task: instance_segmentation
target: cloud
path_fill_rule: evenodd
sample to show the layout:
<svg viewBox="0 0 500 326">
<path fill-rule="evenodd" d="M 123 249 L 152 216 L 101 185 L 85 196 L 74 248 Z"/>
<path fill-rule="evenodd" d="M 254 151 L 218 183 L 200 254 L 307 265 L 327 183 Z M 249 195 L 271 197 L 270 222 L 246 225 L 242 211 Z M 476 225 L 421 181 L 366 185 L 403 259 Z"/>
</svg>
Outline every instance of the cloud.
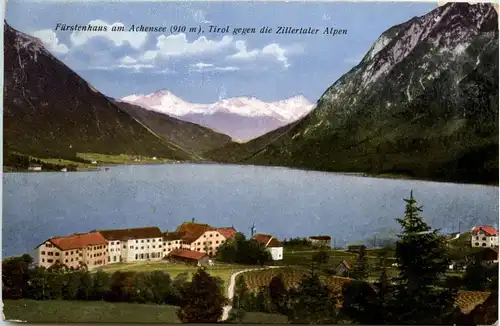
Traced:
<svg viewBox="0 0 500 326">
<path fill-rule="evenodd" d="M 300 46 L 292 46 L 289 50 L 282 48 L 278 43 L 272 43 L 265 46 L 261 49 L 256 49 L 248 51 L 245 41 L 240 40 L 235 43 L 235 46 L 238 52 L 228 57 L 229 59 L 238 60 L 251 60 L 256 59 L 260 57 L 272 57 L 283 63 L 284 67 L 287 68 L 290 66 L 288 59 L 287 54 L 295 53 L 299 53 L 303 52 L 303 48 Z"/>
<path fill-rule="evenodd" d="M 240 68 L 232 66 L 216 66 L 213 64 L 198 62 L 198 63 L 190 65 L 190 70 L 193 71 L 199 72 L 212 71 L 219 71 L 223 72 L 236 71 L 240 70 Z"/>
<path fill-rule="evenodd" d="M 63 54 L 69 53 L 69 49 L 65 44 L 59 43 L 59 39 L 58 39 L 56 34 L 53 30 L 47 29 L 43 30 L 35 31 L 32 35 L 37 38 L 39 38 L 47 49 L 52 52 Z"/>
<path fill-rule="evenodd" d="M 137 60 L 129 56 L 126 56 L 121 59 L 120 60 L 121 63 L 125 65 L 129 65 L 137 63 Z"/>
<path fill-rule="evenodd" d="M 233 38 L 230 36 L 225 36 L 219 41 L 210 40 L 203 36 L 200 37 L 192 42 L 187 41 L 186 34 L 182 33 L 167 36 L 163 35 L 157 37 L 156 48 L 155 50 L 149 50 L 144 52 L 140 57 L 140 61 L 151 61 L 160 58 L 166 58 L 176 56 L 185 56 L 211 53 L 215 53 L 231 45 Z"/>
<path fill-rule="evenodd" d="M 275 57 L 276 59 L 284 64 L 285 68 L 287 68 L 291 65 L 289 65 L 287 57 L 285 55 L 285 50 L 275 43 L 273 43 L 266 46 L 262 49 L 262 53 L 265 55 L 269 55 Z"/>
<path fill-rule="evenodd" d="M 242 60 L 256 58 L 259 54 L 259 50 L 255 49 L 257 50 L 248 51 L 247 48 L 245 41 L 240 40 L 235 43 L 235 46 L 238 51 L 237 53 L 230 56 L 231 59 L 244 59 Z"/>
<path fill-rule="evenodd" d="M 107 39 L 111 41 L 117 46 L 121 46 L 127 43 L 132 47 L 137 50 L 143 47 L 147 40 L 147 32 L 124 32 L 112 31 L 112 28 L 121 26 L 124 27 L 124 24 L 117 22 L 109 24 L 101 20 L 92 20 L 87 24 L 94 26 L 107 26 L 107 32 L 102 32 L 76 31 L 71 34 L 70 39 L 73 45 L 78 46 L 85 44 L 91 39 L 96 37 L 103 38 Z"/>
<path fill-rule="evenodd" d="M 198 69 L 202 69 L 210 67 L 213 67 L 213 64 L 210 64 L 199 62 L 195 64 L 192 64 L 191 67 Z"/>
</svg>

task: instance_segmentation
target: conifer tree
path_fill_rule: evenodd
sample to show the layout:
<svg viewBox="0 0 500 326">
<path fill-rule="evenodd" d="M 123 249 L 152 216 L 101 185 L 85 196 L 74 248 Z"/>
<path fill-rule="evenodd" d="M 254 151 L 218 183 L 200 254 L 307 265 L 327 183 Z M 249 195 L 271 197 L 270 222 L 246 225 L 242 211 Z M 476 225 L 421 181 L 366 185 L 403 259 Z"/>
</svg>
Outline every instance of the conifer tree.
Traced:
<svg viewBox="0 0 500 326">
<path fill-rule="evenodd" d="M 368 269 L 366 255 L 366 251 L 364 247 L 361 247 L 359 251 L 358 258 L 355 265 L 352 273 L 352 277 L 358 280 L 365 281 L 368 277 Z"/>
<path fill-rule="evenodd" d="M 294 296 L 292 300 L 291 308 L 288 314 L 288 319 L 290 323 L 307 324 L 332 324 L 337 322 L 337 311 L 336 306 L 338 302 L 338 297 L 334 295 L 326 285 L 322 283 L 319 276 L 316 271 L 314 264 L 311 267 L 311 272 L 302 279 L 296 291 L 294 291 Z"/>
<path fill-rule="evenodd" d="M 222 292 L 216 279 L 208 274 L 202 267 L 192 276 L 192 281 L 186 284 L 181 290 L 180 309 L 178 312 L 179 319 L 184 323 L 217 323 L 223 314 L 223 308 L 227 301 Z"/>
<path fill-rule="evenodd" d="M 388 306 L 395 323 L 416 324 L 441 323 L 453 310 L 455 290 L 448 288 L 442 288 L 439 284 L 440 280 L 444 275 L 449 264 L 444 239 L 436 230 L 432 231 L 420 215 L 422 207 L 418 205 L 411 192 L 409 199 L 405 199 L 406 207 L 404 217 L 396 219 L 403 228 L 396 245 L 396 256 L 400 271 L 399 275 L 396 279 L 396 284 L 394 288 L 394 297 Z"/>
</svg>

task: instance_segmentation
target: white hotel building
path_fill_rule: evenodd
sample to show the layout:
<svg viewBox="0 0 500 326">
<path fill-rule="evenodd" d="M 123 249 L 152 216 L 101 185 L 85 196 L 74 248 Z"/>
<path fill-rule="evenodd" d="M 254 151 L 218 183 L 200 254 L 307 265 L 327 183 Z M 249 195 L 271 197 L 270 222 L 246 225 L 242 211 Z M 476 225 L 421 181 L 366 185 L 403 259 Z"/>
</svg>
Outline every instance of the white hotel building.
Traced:
<svg viewBox="0 0 500 326">
<path fill-rule="evenodd" d="M 101 230 L 97 231 L 108 241 L 108 264 L 123 262 L 157 260 L 161 260 L 163 257 L 163 235 L 161 231 L 158 227 L 146 227 L 142 228 L 127 229 L 115 230 Z"/>
</svg>

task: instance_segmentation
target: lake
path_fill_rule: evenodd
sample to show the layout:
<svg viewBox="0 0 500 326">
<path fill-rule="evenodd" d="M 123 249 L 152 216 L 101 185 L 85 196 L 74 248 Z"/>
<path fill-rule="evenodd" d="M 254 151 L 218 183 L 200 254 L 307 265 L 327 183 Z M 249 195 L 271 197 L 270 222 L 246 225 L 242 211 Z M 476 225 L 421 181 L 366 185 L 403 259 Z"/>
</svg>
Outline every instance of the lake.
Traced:
<svg viewBox="0 0 500 326">
<path fill-rule="evenodd" d="M 358 176 L 270 167 L 205 164 L 168 164 L 156 165 L 113 166 L 109 171 L 68 173 L 5 173 L 3 184 L 3 257 L 27 253 L 51 236 L 62 235 L 99 229 L 158 226 L 164 231 L 172 231 L 184 221 L 196 221 L 217 226 L 232 226 L 248 235 L 254 222 L 257 232 L 274 234 L 278 239 L 324 234 L 334 237 L 336 246 L 368 238 L 376 234 L 380 237 L 400 229 L 394 219 L 403 215 L 405 206 L 403 199 L 409 196 L 412 189 L 416 199 L 423 207 L 423 216 L 432 227 L 441 228 L 443 232 L 456 232 L 460 224 L 462 231 L 469 230 L 475 224 L 498 225 L 498 187 L 420 181 L 370 178 Z"/>
</svg>

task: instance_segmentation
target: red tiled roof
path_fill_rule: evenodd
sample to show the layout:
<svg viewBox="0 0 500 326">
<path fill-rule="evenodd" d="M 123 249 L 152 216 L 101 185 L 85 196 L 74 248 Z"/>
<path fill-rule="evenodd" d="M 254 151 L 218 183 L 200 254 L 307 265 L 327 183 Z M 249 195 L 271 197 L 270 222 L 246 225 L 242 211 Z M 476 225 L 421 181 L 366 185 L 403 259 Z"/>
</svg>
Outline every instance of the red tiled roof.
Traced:
<svg viewBox="0 0 500 326">
<path fill-rule="evenodd" d="M 267 247 L 271 248 L 272 247 L 282 247 L 282 245 L 276 238 L 271 235 L 265 234 L 256 234 L 254 237 L 255 240 L 261 243 Z"/>
<path fill-rule="evenodd" d="M 481 230 L 485 232 L 491 236 L 498 235 L 498 230 L 490 226 L 477 226 L 472 229 L 473 234 L 474 233 L 478 232 Z"/>
<path fill-rule="evenodd" d="M 206 256 L 207 254 L 203 252 L 194 251 L 190 250 L 180 249 L 176 249 L 171 252 L 170 252 L 169 256 L 179 257 L 183 258 L 192 259 L 198 260 Z"/>
<path fill-rule="evenodd" d="M 87 246 L 92 245 L 103 245 L 107 244 L 107 240 L 98 232 L 90 232 L 92 233 L 78 234 L 74 234 L 69 236 L 59 237 L 55 237 L 48 240 L 49 241 L 62 250 L 81 249 Z"/>
<path fill-rule="evenodd" d="M 223 236 L 227 239 L 231 238 L 235 236 L 237 232 L 233 227 L 226 227 L 224 228 L 217 228 L 217 231 Z"/>
<path fill-rule="evenodd" d="M 196 223 L 186 222 L 177 228 L 176 232 L 184 232 L 184 235 L 182 240 L 187 243 L 191 243 L 198 239 L 203 234 L 208 231 L 215 231 L 216 229 L 207 224 L 202 224 Z"/>
<path fill-rule="evenodd" d="M 342 260 L 337 267 L 342 264 L 348 269 L 352 269 L 351 265 L 345 260 Z"/>
<path fill-rule="evenodd" d="M 120 240 L 122 241 L 132 239 L 157 238 L 163 237 L 163 233 L 161 231 L 158 227 L 143 227 L 141 228 L 122 229 L 110 230 L 98 230 L 98 232 L 102 234 L 106 239 L 111 241 L 116 240 Z"/>
</svg>

